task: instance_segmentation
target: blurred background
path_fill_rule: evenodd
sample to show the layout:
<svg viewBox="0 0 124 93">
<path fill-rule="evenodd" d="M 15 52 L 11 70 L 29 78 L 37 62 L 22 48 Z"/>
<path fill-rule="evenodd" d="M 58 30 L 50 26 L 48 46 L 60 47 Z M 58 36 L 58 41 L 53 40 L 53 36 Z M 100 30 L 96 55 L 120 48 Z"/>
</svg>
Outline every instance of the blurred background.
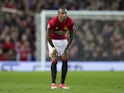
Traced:
<svg viewBox="0 0 124 93">
<path fill-rule="evenodd" d="M 91 10 L 91 11 L 95 10 L 106 11 L 104 10 L 111 11 L 123 11 L 124 9 L 124 0 L 0 0 L 0 62 L 12 61 L 29 62 L 27 61 L 35 62 L 39 59 L 37 58 L 38 54 L 37 47 L 36 41 L 37 43 L 36 35 L 37 31 L 36 30 L 35 19 L 34 17 L 36 13 L 39 13 L 43 11 L 41 10 L 56 10 L 60 7 L 62 6 L 67 7 L 68 10 Z M 111 21 L 105 20 L 106 21 L 80 20 L 75 20 L 76 30 L 73 42 L 70 48 L 69 55 L 69 60 L 74 61 L 124 61 L 124 20 L 115 21 Z M 47 60 L 50 60 L 48 56 L 48 52 L 47 50 L 46 56 Z"/>
<path fill-rule="evenodd" d="M 46 59 L 43 63 L 41 60 L 41 52 L 44 47 L 41 42 L 42 34 L 41 16 L 39 15 L 45 10 L 56 10 L 62 6 L 67 8 L 69 10 L 73 10 L 77 13 L 78 11 L 79 15 L 71 15 L 75 23 L 76 30 L 74 34 L 74 39 L 70 47 L 68 55 L 69 55 L 68 69 L 69 71 L 66 83 L 72 88 L 68 91 L 57 89 L 55 93 L 82 93 L 79 91 L 85 91 L 85 93 L 124 93 L 124 0 L 0 0 L 0 93 L 51 93 L 54 91 L 50 89 L 51 79 L 50 72 L 51 64 L 50 59 L 48 55 L 48 50 L 46 47 Z M 61 83 L 60 80 L 61 73 L 58 72 L 61 71 L 61 63 L 63 62 L 58 62 L 57 67 L 58 74 L 57 84 Z M 51 16 L 45 17 L 47 22 L 53 16 L 49 15 Z M 106 11 L 111 15 L 102 14 Z M 95 15 L 90 15 L 91 11 L 92 12 L 96 13 Z M 47 72 L 41 72 L 45 70 Z M 99 11 L 97 13 L 95 11 Z"/>
</svg>

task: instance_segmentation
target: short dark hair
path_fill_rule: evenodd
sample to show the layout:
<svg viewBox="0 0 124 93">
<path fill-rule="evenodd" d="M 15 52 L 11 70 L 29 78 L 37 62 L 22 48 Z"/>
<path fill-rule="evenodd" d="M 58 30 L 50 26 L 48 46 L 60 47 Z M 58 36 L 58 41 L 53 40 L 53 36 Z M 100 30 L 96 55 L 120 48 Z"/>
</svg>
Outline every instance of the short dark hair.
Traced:
<svg viewBox="0 0 124 93">
<path fill-rule="evenodd" d="M 67 9 L 65 7 L 61 7 L 58 9 L 58 13 L 60 13 L 61 10 L 65 10 L 67 13 Z"/>
</svg>

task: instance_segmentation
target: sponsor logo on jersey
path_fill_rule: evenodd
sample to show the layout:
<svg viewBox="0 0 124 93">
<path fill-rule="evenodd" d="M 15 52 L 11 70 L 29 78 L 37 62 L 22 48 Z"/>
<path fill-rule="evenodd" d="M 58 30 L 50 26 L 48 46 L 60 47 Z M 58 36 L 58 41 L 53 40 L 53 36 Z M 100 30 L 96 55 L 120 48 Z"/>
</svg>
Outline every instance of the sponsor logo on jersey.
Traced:
<svg viewBox="0 0 124 93">
<path fill-rule="evenodd" d="M 57 27 L 55 27 L 55 30 L 59 30 L 59 28 Z"/>
</svg>

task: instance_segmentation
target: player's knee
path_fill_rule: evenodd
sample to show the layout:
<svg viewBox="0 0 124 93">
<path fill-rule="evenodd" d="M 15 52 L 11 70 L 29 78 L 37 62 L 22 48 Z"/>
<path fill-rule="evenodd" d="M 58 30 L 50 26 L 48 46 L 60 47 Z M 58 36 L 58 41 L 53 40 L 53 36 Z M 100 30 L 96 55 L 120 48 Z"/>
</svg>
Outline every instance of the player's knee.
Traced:
<svg viewBox="0 0 124 93">
<path fill-rule="evenodd" d="M 62 57 L 62 62 L 66 62 L 67 61 L 67 57 L 65 56 Z"/>
<path fill-rule="evenodd" d="M 57 64 L 57 60 L 53 59 L 52 58 L 52 63 L 55 64 Z"/>
<path fill-rule="evenodd" d="M 56 64 L 58 61 L 57 55 L 56 57 L 52 57 L 52 63 Z"/>
</svg>

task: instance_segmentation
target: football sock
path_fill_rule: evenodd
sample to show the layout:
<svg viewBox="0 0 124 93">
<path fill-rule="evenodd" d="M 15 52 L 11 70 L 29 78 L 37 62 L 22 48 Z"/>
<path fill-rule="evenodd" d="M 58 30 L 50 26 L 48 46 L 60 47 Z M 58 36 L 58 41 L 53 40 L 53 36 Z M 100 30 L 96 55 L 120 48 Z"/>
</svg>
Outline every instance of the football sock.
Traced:
<svg viewBox="0 0 124 93">
<path fill-rule="evenodd" d="M 51 68 L 51 73 L 52 79 L 52 83 L 56 83 L 56 80 L 55 82 L 56 78 L 57 71 L 56 64 L 54 63 L 52 63 Z"/>
<path fill-rule="evenodd" d="M 67 61 L 63 62 L 62 63 L 62 71 L 61 80 L 61 84 L 64 84 L 66 76 L 67 70 Z"/>
</svg>

